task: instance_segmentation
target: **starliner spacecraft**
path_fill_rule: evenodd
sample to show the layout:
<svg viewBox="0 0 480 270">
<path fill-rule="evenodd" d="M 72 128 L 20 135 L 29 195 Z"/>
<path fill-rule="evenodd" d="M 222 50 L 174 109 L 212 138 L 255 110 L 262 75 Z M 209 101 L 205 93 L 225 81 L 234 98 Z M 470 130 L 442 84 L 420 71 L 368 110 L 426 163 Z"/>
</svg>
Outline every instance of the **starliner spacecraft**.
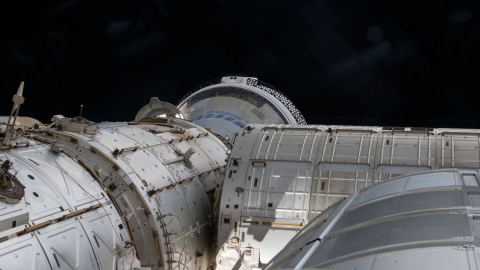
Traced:
<svg viewBox="0 0 480 270">
<path fill-rule="evenodd" d="M 0 269 L 93 269 L 97 270 L 156 269 L 182 270 L 231 269 L 480 269 L 480 186 L 480 130 L 472 129 L 314 125 L 307 124 L 296 106 L 277 89 L 252 77 L 229 76 L 211 82 L 188 94 L 176 106 L 154 97 L 128 122 L 92 122 L 80 116 L 70 118 L 55 114 L 47 125 L 30 117 L 18 117 L 24 99 L 23 82 L 13 98 L 13 108 L 9 116 L 0 117 Z"/>
</svg>

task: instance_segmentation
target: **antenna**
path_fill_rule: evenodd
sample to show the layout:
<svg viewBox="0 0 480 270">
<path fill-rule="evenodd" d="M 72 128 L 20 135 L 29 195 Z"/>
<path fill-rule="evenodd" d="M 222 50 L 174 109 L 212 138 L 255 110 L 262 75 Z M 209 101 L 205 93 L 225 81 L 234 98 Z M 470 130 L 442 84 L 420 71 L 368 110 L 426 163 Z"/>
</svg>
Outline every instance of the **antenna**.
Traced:
<svg viewBox="0 0 480 270">
<path fill-rule="evenodd" d="M 80 111 L 80 115 L 79 115 L 81 118 L 83 107 L 83 105 L 81 105 Z"/>
<path fill-rule="evenodd" d="M 12 100 L 14 103 L 7 125 L 5 134 L 4 145 L 8 145 L 9 141 L 13 134 L 14 133 L 15 125 L 18 115 L 20 107 L 20 105 L 24 103 L 25 98 L 21 95 L 23 95 L 24 82 L 22 81 L 18 89 L 17 94 L 14 95 Z M 10 127 L 10 122 L 12 117 L 15 113 L 14 119 L 12 124 Z"/>
</svg>

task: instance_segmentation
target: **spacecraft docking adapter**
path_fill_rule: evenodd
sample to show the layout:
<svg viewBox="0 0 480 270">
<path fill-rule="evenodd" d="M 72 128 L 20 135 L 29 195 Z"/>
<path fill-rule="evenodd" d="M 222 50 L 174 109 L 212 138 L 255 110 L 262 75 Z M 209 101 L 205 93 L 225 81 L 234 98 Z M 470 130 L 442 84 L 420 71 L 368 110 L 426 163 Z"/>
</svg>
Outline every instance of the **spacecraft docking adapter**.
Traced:
<svg viewBox="0 0 480 270">
<path fill-rule="evenodd" d="M 250 77 L 228 76 L 212 82 L 208 83 L 192 93 L 187 94 L 180 102 L 177 106 L 186 119 L 188 119 L 201 126 L 209 129 L 216 134 L 225 137 L 230 138 L 240 131 L 242 126 L 250 123 L 281 124 L 297 124 L 301 125 L 306 124 L 305 119 L 293 103 L 284 95 L 280 91 L 256 78 Z"/>
</svg>

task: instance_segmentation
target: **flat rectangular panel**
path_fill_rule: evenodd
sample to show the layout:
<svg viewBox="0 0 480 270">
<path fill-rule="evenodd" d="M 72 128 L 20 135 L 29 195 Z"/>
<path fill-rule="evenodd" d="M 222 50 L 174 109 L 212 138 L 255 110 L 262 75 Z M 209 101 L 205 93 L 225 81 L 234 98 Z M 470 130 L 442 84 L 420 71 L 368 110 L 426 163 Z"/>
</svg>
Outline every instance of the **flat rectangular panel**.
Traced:
<svg viewBox="0 0 480 270">
<path fill-rule="evenodd" d="M 338 257 L 375 248 L 379 248 L 390 245 L 406 244 L 425 241 L 438 240 L 447 240 L 464 238 L 469 236 L 469 232 L 464 232 L 464 227 L 462 223 L 466 223 L 465 214 L 454 214 L 434 214 L 422 216 L 409 217 L 401 219 L 379 223 L 343 233 L 327 239 L 321 247 L 317 249 L 306 266 L 307 267 L 319 264 Z"/>
<path fill-rule="evenodd" d="M 306 211 L 308 207 L 308 203 L 306 203 L 308 199 L 308 196 L 303 194 L 295 194 L 294 207 L 295 210 L 304 210 Z"/>
<path fill-rule="evenodd" d="M 291 209 L 293 208 L 294 196 L 293 194 L 275 193 L 269 193 L 269 195 L 267 201 L 267 205 L 272 203 L 272 207 L 269 208 L 276 209 L 280 208 L 283 209 Z"/>
<path fill-rule="evenodd" d="M 290 161 L 266 161 L 266 168 L 278 169 L 287 170 L 309 170 L 311 166 L 311 162 Z"/>
<path fill-rule="evenodd" d="M 468 196 L 470 200 L 471 205 L 475 207 L 480 207 L 480 194 L 469 194 Z"/>
<path fill-rule="evenodd" d="M 23 269 L 36 270 L 51 269 L 46 257 L 41 246 L 36 238 L 30 234 L 28 234 L 0 243 L 0 269 L 8 270 L 9 269 Z"/>
<path fill-rule="evenodd" d="M 385 244 L 389 245 L 421 241 L 462 238 L 471 234 L 468 232 L 464 232 L 462 224 L 462 215 L 458 214 L 434 214 L 436 215 L 417 216 L 393 221 L 393 223 L 387 240 Z"/>
<path fill-rule="evenodd" d="M 370 260 L 374 258 L 373 266 L 367 268 L 373 270 L 380 270 L 387 269 L 391 270 L 412 269 L 436 270 L 439 269 L 478 269 L 476 268 L 470 268 L 476 264 L 474 262 L 469 263 L 468 258 L 474 259 L 475 255 L 468 255 L 466 249 L 458 247 L 445 247 L 437 247 L 417 249 L 403 250 L 394 254 L 388 253 L 380 254 L 374 257 L 368 257 L 361 260 Z M 337 270 L 349 269 L 353 269 L 348 267 L 352 265 L 346 264 L 345 267 Z M 352 262 L 359 262 L 356 260 Z"/>
<path fill-rule="evenodd" d="M 329 188 L 329 193 L 331 193 L 338 194 L 336 193 L 345 194 L 353 194 L 355 191 L 355 181 L 349 180 L 338 180 L 330 179 Z"/>
<path fill-rule="evenodd" d="M 295 182 L 296 178 L 294 177 L 270 177 L 269 190 L 272 192 L 284 192 L 293 191 L 295 186 Z"/>
<path fill-rule="evenodd" d="M 394 181 L 383 183 L 382 185 L 378 186 L 374 186 L 362 193 L 361 196 L 354 204 L 355 205 L 368 201 L 385 196 L 403 191 L 408 177 L 398 179 Z"/>
<path fill-rule="evenodd" d="M 415 166 L 395 165 L 380 165 L 376 168 L 379 173 L 396 174 L 400 174 L 398 175 L 404 174 L 408 174 L 420 172 L 427 171 L 431 170 L 431 167 L 427 166 Z"/>
<path fill-rule="evenodd" d="M 475 175 L 473 174 L 463 174 L 462 177 L 463 175 L 464 184 L 467 186 L 478 186 L 478 182 Z"/>
<path fill-rule="evenodd" d="M 347 163 L 340 163 L 320 162 L 318 166 L 319 170 L 324 171 L 329 171 L 350 172 L 367 172 L 371 169 L 369 164 Z"/>
<path fill-rule="evenodd" d="M 443 172 L 445 173 L 426 174 L 416 175 L 408 177 L 408 182 L 406 186 L 405 185 L 405 190 L 409 190 L 416 189 L 433 187 L 442 186 L 451 186 L 459 184 L 456 180 L 456 174 L 452 172 Z"/>
<path fill-rule="evenodd" d="M 368 249 L 381 247 L 383 246 L 389 232 L 390 222 L 386 222 L 358 229 L 329 239 L 318 249 L 314 253 L 311 260 L 305 266 L 307 269 L 311 265 L 319 264 L 328 260 L 352 253 Z"/>
<path fill-rule="evenodd" d="M 335 230 L 343 229 L 353 225 L 392 215 L 425 210 L 443 208 L 451 208 L 460 207 L 459 201 L 464 201 L 460 198 L 462 192 L 449 190 L 450 191 L 439 191 L 407 194 L 396 197 L 392 197 L 368 204 L 346 212 L 342 217 L 336 226 Z"/>
</svg>

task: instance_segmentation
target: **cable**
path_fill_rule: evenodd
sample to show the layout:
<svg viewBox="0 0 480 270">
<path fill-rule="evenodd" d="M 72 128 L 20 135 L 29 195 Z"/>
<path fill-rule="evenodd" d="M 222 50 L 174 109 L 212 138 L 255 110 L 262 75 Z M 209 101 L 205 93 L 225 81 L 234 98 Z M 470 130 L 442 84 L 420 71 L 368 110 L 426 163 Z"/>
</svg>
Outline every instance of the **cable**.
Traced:
<svg viewBox="0 0 480 270">
<path fill-rule="evenodd" d="M 186 247 L 188 246 L 186 240 L 184 236 L 180 236 L 179 234 L 175 233 L 171 233 L 169 234 L 174 234 L 178 236 L 182 239 L 183 239 L 184 245 L 181 252 L 180 253 L 176 252 L 174 252 L 179 254 L 179 260 L 181 261 L 183 254 L 185 263 L 180 263 L 186 267 L 185 265 L 187 260 L 187 256 L 184 253 Z M 173 213 L 169 213 L 162 216 L 161 217 L 162 221 L 163 219 L 164 218 L 168 216 L 178 218 L 180 222 L 182 227 L 182 231 L 183 235 L 185 235 L 185 231 L 183 222 L 182 218 L 178 215 L 172 214 Z M 169 247 L 171 248 L 172 243 L 169 243 Z M 173 220 L 173 219 L 168 223 L 170 224 Z M 167 239 L 169 239 L 168 236 Z M 187 268 L 188 270 L 188 267 Z"/>
</svg>

